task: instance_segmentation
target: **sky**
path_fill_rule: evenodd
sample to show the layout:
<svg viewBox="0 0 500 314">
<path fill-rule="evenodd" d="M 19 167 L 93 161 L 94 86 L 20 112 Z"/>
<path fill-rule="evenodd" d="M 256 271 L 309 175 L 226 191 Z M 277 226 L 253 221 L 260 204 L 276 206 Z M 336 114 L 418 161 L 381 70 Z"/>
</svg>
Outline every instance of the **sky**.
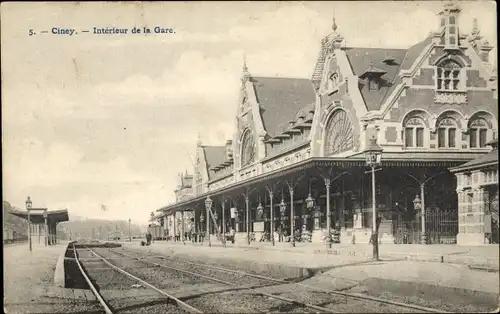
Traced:
<svg viewBox="0 0 500 314">
<path fill-rule="evenodd" d="M 178 172 L 192 171 L 198 132 L 205 145 L 222 145 L 232 136 L 244 55 L 252 75 L 310 78 L 318 55 L 321 39 L 330 33 L 333 17 L 348 46 L 406 48 L 422 40 L 432 31 L 436 31 L 439 23 L 437 15 L 444 3 L 440 1 L 334 2 L 260 2 L 78 3 L 1 3 L 1 35 L 3 199 L 22 209 L 27 195 L 31 196 L 34 207 L 67 208 L 70 214 L 92 218 L 131 219 L 138 223 L 146 223 L 150 212 L 174 202 Z M 460 32 L 468 34 L 471 30 L 473 17 L 477 17 L 481 33 L 496 48 L 496 4 L 492 1 L 461 2 Z M 80 31 L 106 27 L 131 28 L 135 26 L 174 28 L 175 34 L 96 35 Z M 72 36 L 50 34 L 52 27 L 73 28 L 80 33 Z M 28 36 L 31 28 L 37 35 Z M 101 205 L 108 207 L 104 213 Z"/>
</svg>

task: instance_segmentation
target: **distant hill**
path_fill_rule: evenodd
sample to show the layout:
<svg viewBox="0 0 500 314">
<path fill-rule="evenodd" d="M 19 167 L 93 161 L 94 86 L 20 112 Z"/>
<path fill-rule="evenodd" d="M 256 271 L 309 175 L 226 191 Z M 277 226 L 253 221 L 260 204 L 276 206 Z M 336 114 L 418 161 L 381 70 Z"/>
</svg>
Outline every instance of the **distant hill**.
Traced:
<svg viewBox="0 0 500 314">
<path fill-rule="evenodd" d="M 60 239 L 69 239 L 69 235 L 71 234 L 73 238 L 80 237 L 91 238 L 93 235 L 96 239 L 98 237 L 103 240 L 107 240 L 109 234 L 113 234 L 118 233 L 123 235 L 121 236 L 128 239 L 129 231 L 129 223 L 125 220 L 88 219 L 83 217 L 71 215 L 69 222 L 63 222 L 58 224 L 58 235 Z M 21 235 L 27 235 L 27 221 L 11 214 L 8 213 L 13 210 L 23 211 L 22 210 L 13 206 L 7 201 L 3 201 L 3 226 L 4 230 L 12 230 Z M 142 235 L 148 227 L 135 224 L 130 224 L 130 230 L 132 236 Z"/>
<path fill-rule="evenodd" d="M 80 219 L 72 219 L 75 217 L 71 217 L 71 220 L 67 222 L 63 222 L 58 225 L 58 232 L 61 239 L 69 239 L 70 234 L 74 240 L 76 237 L 87 238 L 98 238 L 102 240 L 108 240 L 108 233 L 111 236 L 116 233 L 121 234 L 123 238 L 128 238 L 129 232 L 129 225 L 128 221 L 124 220 L 89 219 L 78 217 Z M 136 224 L 130 224 L 130 232 L 132 236 L 142 235 L 144 231 L 142 227 Z"/>
<path fill-rule="evenodd" d="M 27 235 L 27 225 L 28 227 L 27 221 L 11 214 L 9 212 L 13 210 L 23 210 L 17 208 L 13 206 L 7 201 L 3 201 L 3 230 L 11 230 L 15 231 L 19 235 Z"/>
</svg>

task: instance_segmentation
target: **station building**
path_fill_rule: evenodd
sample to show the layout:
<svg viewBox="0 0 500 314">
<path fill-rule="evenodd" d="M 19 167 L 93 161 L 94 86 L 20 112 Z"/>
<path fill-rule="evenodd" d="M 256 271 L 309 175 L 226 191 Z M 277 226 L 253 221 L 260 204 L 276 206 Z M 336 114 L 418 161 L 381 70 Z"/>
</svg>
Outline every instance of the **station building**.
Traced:
<svg viewBox="0 0 500 314">
<path fill-rule="evenodd" d="M 497 138 L 498 104 L 496 68 L 489 61 L 489 52 L 494 48 L 481 36 L 476 20 L 471 34 L 461 34 L 458 25 L 461 9 L 448 3 L 438 15 L 435 31 L 422 41 L 406 49 L 348 47 L 333 20 L 332 32 L 321 40 L 317 61 L 311 79 L 253 76 L 245 63 L 242 72 L 239 101 L 235 104 L 234 133 L 223 146 L 207 146 L 198 141 L 193 175 L 181 175 L 176 193 L 177 203 L 158 209 L 155 219 L 161 220 L 164 228 L 202 233 L 206 231 L 207 214 L 205 201 L 209 198 L 220 231 L 236 230 L 236 241 L 247 241 L 249 236 L 272 230 L 305 235 L 305 241 L 321 242 L 326 240 L 325 230 L 335 230 L 340 243 L 368 243 L 372 232 L 372 178 L 366 163 L 365 150 L 375 142 L 383 149 L 375 185 L 375 205 L 380 216 L 379 239 L 382 243 L 449 243 L 482 244 L 494 240 L 485 230 L 485 219 L 495 217 L 491 212 L 495 206 L 479 205 L 486 191 L 478 180 L 488 180 L 488 197 L 498 200 L 498 164 L 488 163 L 486 172 L 470 166 L 473 159 L 491 158 L 497 162 L 488 143 Z M 472 173 L 472 193 L 464 182 L 465 173 Z M 495 223 L 486 222 L 498 231 L 498 216 Z M 214 223 L 209 223 L 210 232 L 215 233 Z"/>
</svg>

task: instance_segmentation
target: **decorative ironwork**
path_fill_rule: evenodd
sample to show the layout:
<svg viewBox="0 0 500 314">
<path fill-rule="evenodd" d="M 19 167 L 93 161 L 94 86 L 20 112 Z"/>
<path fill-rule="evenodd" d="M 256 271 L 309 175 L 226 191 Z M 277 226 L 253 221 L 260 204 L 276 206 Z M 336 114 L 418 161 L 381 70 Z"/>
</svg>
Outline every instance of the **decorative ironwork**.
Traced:
<svg viewBox="0 0 500 314">
<path fill-rule="evenodd" d="M 470 125 L 472 127 L 486 127 L 488 126 L 486 121 L 483 119 L 476 119 L 472 121 Z"/>
<path fill-rule="evenodd" d="M 435 95 L 434 101 L 437 103 L 448 104 L 466 104 L 467 102 L 467 94 L 464 92 L 458 92 L 460 93 L 454 92 L 447 92 L 438 91 Z"/>
<path fill-rule="evenodd" d="M 254 161 L 255 153 L 255 144 L 252 132 L 249 130 L 246 132 L 242 141 L 242 146 L 241 153 L 242 151 L 241 160 L 241 166 L 243 167 L 253 162 Z"/>
<path fill-rule="evenodd" d="M 325 141 L 326 149 L 325 148 L 326 155 L 331 155 L 338 154 L 351 149 L 354 147 L 354 143 L 353 126 L 351 121 L 347 114 L 344 110 L 337 110 L 332 116 L 329 121 L 326 128 L 326 137 Z"/>
<path fill-rule="evenodd" d="M 419 118 L 412 118 L 407 121 L 406 126 L 422 126 L 424 125 L 423 121 Z"/>
<path fill-rule="evenodd" d="M 440 120 L 438 125 L 441 127 L 452 126 L 456 126 L 456 123 L 454 119 L 450 118 L 444 118 Z"/>
</svg>

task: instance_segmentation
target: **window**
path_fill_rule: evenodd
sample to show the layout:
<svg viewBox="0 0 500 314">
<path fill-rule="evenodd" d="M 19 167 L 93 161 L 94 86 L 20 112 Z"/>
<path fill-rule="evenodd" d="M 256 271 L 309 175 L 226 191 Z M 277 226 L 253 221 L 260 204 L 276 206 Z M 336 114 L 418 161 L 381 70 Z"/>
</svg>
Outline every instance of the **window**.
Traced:
<svg viewBox="0 0 500 314">
<path fill-rule="evenodd" d="M 405 147 L 424 147 L 424 124 L 421 119 L 417 118 L 411 118 L 406 122 L 405 129 Z"/>
<path fill-rule="evenodd" d="M 469 144 L 470 148 L 482 148 L 486 147 L 487 137 L 488 126 L 487 122 L 483 119 L 476 119 L 471 122 L 469 130 Z"/>
<path fill-rule="evenodd" d="M 248 131 L 246 131 L 242 141 L 241 148 L 241 167 L 248 165 L 254 161 L 255 154 L 253 134 L 249 129 Z"/>
<path fill-rule="evenodd" d="M 450 118 L 445 118 L 439 121 L 438 128 L 438 148 L 455 148 L 457 145 L 456 141 L 456 137 L 457 125 L 454 119 Z"/>
<path fill-rule="evenodd" d="M 451 60 L 447 60 L 439 65 L 437 69 L 437 89 L 440 90 L 445 91 L 460 90 L 460 74 L 461 68 L 456 62 Z"/>
</svg>

